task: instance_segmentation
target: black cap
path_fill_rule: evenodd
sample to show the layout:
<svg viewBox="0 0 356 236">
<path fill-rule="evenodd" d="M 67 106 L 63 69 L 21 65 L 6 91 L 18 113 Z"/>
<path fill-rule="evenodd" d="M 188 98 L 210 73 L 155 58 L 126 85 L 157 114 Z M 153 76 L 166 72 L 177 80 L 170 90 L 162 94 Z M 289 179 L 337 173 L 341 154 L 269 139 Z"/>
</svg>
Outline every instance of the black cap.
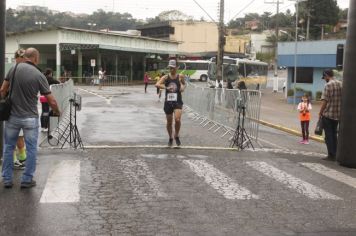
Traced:
<svg viewBox="0 0 356 236">
<path fill-rule="evenodd" d="M 332 70 L 331 69 L 327 69 L 323 71 L 323 74 L 321 79 L 324 79 L 325 76 L 332 77 L 334 76 L 334 74 Z"/>
</svg>

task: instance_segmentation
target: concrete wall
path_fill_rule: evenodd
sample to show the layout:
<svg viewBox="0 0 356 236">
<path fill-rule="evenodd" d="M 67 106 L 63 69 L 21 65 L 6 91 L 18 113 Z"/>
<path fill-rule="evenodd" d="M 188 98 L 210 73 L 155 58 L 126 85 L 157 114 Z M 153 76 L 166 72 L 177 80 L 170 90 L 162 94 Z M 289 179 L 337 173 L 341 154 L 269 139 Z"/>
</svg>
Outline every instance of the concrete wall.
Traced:
<svg viewBox="0 0 356 236">
<path fill-rule="evenodd" d="M 193 23 L 177 21 L 174 21 L 170 24 L 175 28 L 175 32 L 169 39 L 174 40 L 181 42 L 178 47 L 178 52 L 189 53 L 197 53 L 202 52 L 217 51 L 218 45 L 218 29 L 216 23 L 202 22 L 195 22 Z"/>
<path fill-rule="evenodd" d="M 264 52 L 262 53 L 270 52 L 269 50 L 267 49 L 271 46 L 274 46 L 270 43 L 266 42 L 267 37 L 270 35 L 268 32 L 264 32 L 260 34 L 251 34 L 250 36 L 251 40 L 252 52 L 258 53 L 259 52 Z M 273 51 L 273 47 L 271 51 L 272 53 Z"/>
<path fill-rule="evenodd" d="M 250 41 L 250 37 L 245 35 L 229 35 L 227 36 L 226 37 L 226 43 L 224 49 L 226 52 L 235 53 L 245 53 L 246 51 L 246 46 L 249 45 Z"/>
</svg>

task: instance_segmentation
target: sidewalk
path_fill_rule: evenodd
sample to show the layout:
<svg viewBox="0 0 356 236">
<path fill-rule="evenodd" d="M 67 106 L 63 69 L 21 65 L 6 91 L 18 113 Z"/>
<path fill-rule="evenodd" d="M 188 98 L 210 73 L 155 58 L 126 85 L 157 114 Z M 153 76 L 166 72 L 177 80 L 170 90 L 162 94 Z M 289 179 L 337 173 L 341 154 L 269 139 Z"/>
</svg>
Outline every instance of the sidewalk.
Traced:
<svg viewBox="0 0 356 236">
<path fill-rule="evenodd" d="M 282 92 L 275 93 L 270 89 L 263 89 L 262 92 L 261 109 L 260 118 L 263 124 L 269 126 L 294 134 L 298 134 L 301 132 L 300 123 L 298 116 L 298 112 L 296 106 L 292 104 L 288 104 Z M 312 138 L 317 141 L 323 142 L 323 138 L 319 136 L 314 136 L 314 130 L 316 126 L 318 119 L 318 114 L 322 103 L 318 102 L 312 101 L 311 122 L 310 121 L 309 131 Z"/>
</svg>

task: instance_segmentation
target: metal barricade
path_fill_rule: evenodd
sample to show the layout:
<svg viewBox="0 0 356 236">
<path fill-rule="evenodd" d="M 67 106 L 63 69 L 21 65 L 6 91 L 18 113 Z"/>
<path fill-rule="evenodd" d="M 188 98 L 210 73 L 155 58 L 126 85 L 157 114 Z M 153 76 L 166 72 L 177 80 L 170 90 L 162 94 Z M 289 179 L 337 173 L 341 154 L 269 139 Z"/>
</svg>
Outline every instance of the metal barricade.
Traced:
<svg viewBox="0 0 356 236">
<path fill-rule="evenodd" d="M 188 82 L 185 92 L 183 93 L 185 106 L 185 110 L 193 114 L 193 120 L 197 121 L 201 125 L 208 128 L 211 131 L 215 133 L 222 132 L 221 138 L 228 134 L 232 137 L 237 126 L 239 113 L 243 110 L 245 117 L 244 122 L 244 126 L 250 138 L 256 141 L 258 140 L 259 121 L 260 115 L 261 93 L 260 91 L 250 90 L 226 89 L 216 88 L 202 88 Z"/>
<path fill-rule="evenodd" d="M 57 103 L 59 109 L 61 113 L 61 117 L 49 117 L 50 126 L 49 129 L 48 134 L 46 138 L 40 142 L 40 146 L 50 139 L 55 139 L 55 144 L 50 143 L 48 144 L 55 145 L 60 145 L 60 138 L 61 140 L 60 134 L 64 132 L 66 127 L 67 127 L 71 118 L 70 116 L 72 115 L 70 111 L 71 107 L 70 104 L 70 100 L 74 98 L 74 82 L 70 79 L 64 83 L 52 85 L 50 86 L 51 92 L 55 99 Z"/>
<path fill-rule="evenodd" d="M 107 75 L 99 82 L 104 86 L 128 86 L 129 84 L 129 80 L 127 76 L 111 75 Z"/>
<path fill-rule="evenodd" d="M 103 86 L 128 86 L 132 83 L 131 82 L 128 77 L 129 76 L 115 75 L 106 75 L 103 80 L 99 80 L 98 76 L 82 77 L 70 77 L 71 81 L 72 79 L 76 85 L 90 85 L 94 86 L 94 85 L 98 86 L 100 84 L 99 83 Z"/>
</svg>

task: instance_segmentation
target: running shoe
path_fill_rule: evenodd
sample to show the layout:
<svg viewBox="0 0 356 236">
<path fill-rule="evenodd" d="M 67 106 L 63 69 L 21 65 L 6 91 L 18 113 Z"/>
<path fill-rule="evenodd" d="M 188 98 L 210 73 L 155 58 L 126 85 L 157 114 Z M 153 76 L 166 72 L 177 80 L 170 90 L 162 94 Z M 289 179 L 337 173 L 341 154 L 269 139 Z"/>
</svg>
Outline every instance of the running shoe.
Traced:
<svg viewBox="0 0 356 236">
<path fill-rule="evenodd" d="M 173 139 L 170 138 L 168 144 L 169 147 L 172 147 L 173 145 Z"/>
<path fill-rule="evenodd" d="M 179 138 L 179 137 L 176 137 L 175 139 L 177 147 L 178 146 L 182 145 L 181 144 L 181 142 Z"/>
<path fill-rule="evenodd" d="M 301 144 L 304 144 L 305 140 L 304 139 L 298 142 Z"/>
<path fill-rule="evenodd" d="M 15 160 L 14 163 L 14 169 L 17 170 L 24 170 L 25 168 L 25 166 L 23 162 L 22 164 L 19 160 Z"/>
<path fill-rule="evenodd" d="M 309 143 L 308 139 L 307 141 L 306 139 L 303 144 L 304 144 L 308 145 Z"/>
</svg>

